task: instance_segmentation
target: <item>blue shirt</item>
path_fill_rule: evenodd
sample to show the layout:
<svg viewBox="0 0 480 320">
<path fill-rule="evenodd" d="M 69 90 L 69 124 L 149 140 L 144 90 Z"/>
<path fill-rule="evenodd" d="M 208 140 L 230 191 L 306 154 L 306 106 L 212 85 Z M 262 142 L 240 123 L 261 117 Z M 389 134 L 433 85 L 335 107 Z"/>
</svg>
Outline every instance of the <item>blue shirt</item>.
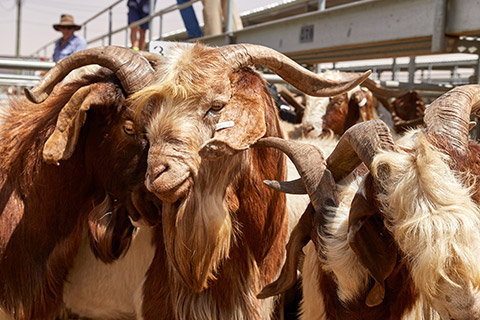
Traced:
<svg viewBox="0 0 480 320">
<path fill-rule="evenodd" d="M 56 42 L 54 51 L 53 56 L 53 61 L 56 62 L 70 55 L 75 52 L 86 49 L 87 47 L 86 41 L 84 38 L 76 36 L 77 35 L 72 35 L 68 40 L 66 44 L 65 43 L 63 47 L 60 47 L 63 38 L 61 38 Z"/>
</svg>

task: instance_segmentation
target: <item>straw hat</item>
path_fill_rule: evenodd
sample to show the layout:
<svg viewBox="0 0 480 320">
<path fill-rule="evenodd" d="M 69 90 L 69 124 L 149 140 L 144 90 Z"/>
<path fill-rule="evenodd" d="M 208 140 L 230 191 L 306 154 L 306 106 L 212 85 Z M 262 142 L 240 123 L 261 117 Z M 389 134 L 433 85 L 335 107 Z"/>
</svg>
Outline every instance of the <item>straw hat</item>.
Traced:
<svg viewBox="0 0 480 320">
<path fill-rule="evenodd" d="M 60 31 L 60 28 L 63 27 L 73 27 L 74 32 L 75 31 L 81 29 L 81 27 L 80 25 L 76 25 L 74 22 L 73 16 L 68 14 L 62 14 L 60 18 L 60 23 L 58 24 L 54 24 L 53 27 L 55 30 Z"/>
</svg>

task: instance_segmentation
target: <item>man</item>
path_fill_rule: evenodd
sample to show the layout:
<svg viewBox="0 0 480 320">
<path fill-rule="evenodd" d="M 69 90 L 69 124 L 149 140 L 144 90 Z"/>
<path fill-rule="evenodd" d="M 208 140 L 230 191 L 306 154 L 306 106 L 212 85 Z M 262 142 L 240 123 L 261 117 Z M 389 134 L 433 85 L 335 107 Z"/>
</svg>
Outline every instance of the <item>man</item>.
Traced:
<svg viewBox="0 0 480 320">
<path fill-rule="evenodd" d="M 72 15 L 66 14 L 62 14 L 60 18 L 60 23 L 52 25 L 56 31 L 60 31 L 62 33 L 62 37 L 56 42 L 54 51 L 53 56 L 53 61 L 56 62 L 70 55 L 75 52 L 86 49 L 87 48 L 87 44 L 85 39 L 81 37 L 74 35 L 74 31 L 80 30 L 81 26 L 75 24 L 74 20 Z"/>
<path fill-rule="evenodd" d="M 128 24 L 130 24 L 146 17 L 150 15 L 150 0 L 127 0 L 128 12 Z M 145 50 L 146 44 L 145 37 L 146 31 L 149 27 L 149 22 L 142 23 L 144 24 L 131 27 L 130 41 L 131 40 L 132 49 L 137 51 L 141 50 Z M 156 1 L 153 2 L 154 6 Z"/>
</svg>

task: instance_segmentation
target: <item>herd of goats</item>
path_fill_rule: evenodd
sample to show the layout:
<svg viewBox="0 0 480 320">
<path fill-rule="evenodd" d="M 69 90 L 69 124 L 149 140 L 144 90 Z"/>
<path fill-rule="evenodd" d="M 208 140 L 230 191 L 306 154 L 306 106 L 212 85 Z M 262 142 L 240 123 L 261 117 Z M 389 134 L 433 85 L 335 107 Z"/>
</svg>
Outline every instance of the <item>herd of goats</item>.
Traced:
<svg viewBox="0 0 480 320">
<path fill-rule="evenodd" d="M 364 74 L 333 72 L 315 75 L 277 51 L 262 46 L 245 44 L 211 47 L 199 43 L 191 46 L 177 45 L 166 57 L 113 46 L 86 49 L 61 60 L 31 89 L 0 108 L 0 319 L 72 319 L 258 320 L 282 318 L 279 306 L 283 295 L 301 282 L 302 299 L 298 318 L 306 320 L 435 319 L 480 320 L 480 144 L 469 139 L 470 115 L 480 108 L 480 85 L 459 86 L 442 95 L 426 107 L 418 93 L 382 88 Z M 307 97 L 307 103 L 281 86 L 271 87 L 254 68 L 265 66 Z M 379 102 L 390 113 L 381 121 Z M 280 118 L 293 112 L 294 125 Z"/>
</svg>

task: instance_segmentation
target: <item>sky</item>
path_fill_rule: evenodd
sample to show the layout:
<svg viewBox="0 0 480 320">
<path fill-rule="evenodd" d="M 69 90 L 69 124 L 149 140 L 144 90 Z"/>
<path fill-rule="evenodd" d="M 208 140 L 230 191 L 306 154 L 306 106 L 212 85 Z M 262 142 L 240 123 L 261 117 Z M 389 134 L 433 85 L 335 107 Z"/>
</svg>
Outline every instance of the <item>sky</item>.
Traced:
<svg viewBox="0 0 480 320">
<path fill-rule="evenodd" d="M 60 15 L 64 13 L 72 14 L 76 24 L 81 24 L 103 10 L 116 3 L 116 0 L 79 0 L 75 1 L 59 0 L 0 0 L 0 57 L 14 57 L 16 52 L 17 24 L 17 3 L 21 1 L 20 20 L 20 56 L 28 57 L 34 54 L 45 45 L 59 38 L 62 34 L 54 30 L 52 26 L 60 21 Z M 108 13 L 104 13 L 88 25 L 87 32 L 87 40 L 108 32 Z M 185 28 L 184 27 L 179 11 L 166 14 L 163 21 L 163 34 Z M 124 0 L 115 7 L 112 11 L 113 22 L 112 26 L 113 30 L 123 27 L 127 24 L 127 11 L 126 0 Z M 281 0 L 237 0 L 238 11 L 241 13 L 280 1 Z M 160 10 L 175 4 L 176 0 L 157 0 L 155 10 Z M 112 38 L 113 45 L 125 45 L 126 39 L 125 31 Z M 202 8 L 201 2 L 196 2 L 194 6 L 198 21 L 203 25 Z M 155 18 L 153 29 L 153 35 L 158 35 L 160 29 L 159 18 Z M 52 57 L 53 45 L 47 51 L 41 50 L 40 55 L 46 54 L 48 58 Z M 75 34 L 83 36 L 83 29 L 75 32 Z M 103 45 L 100 41 L 95 45 Z"/>
</svg>

